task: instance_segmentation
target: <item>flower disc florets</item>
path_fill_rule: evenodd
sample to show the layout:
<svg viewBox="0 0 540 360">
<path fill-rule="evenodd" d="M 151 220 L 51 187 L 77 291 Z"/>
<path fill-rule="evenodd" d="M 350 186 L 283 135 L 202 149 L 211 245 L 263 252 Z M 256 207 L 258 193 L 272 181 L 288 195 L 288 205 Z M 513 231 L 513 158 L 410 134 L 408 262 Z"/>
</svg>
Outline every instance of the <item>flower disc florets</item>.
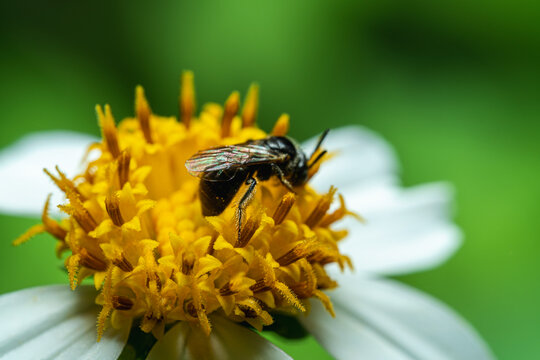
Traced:
<svg viewBox="0 0 540 360">
<path fill-rule="evenodd" d="M 132 320 L 140 318 L 141 330 L 160 336 L 166 324 L 175 321 L 187 321 L 199 324 L 207 334 L 212 330 L 208 315 L 216 311 L 234 321 L 246 321 L 258 329 L 273 322 L 271 312 L 306 312 L 310 298 L 316 297 L 332 312 L 331 302 L 321 290 L 335 287 L 336 283 L 326 275 L 325 264 L 337 263 L 341 268 L 350 261 L 338 251 L 337 243 L 347 232 L 331 230 L 330 225 L 348 213 L 341 198 L 341 206 L 332 213 L 327 213 L 336 190 L 332 187 L 327 194 L 319 195 L 307 185 L 295 189 L 294 194 L 275 179 L 259 183 L 254 197 L 247 208 L 247 216 L 239 236 L 236 229 L 235 206 L 245 189 L 241 188 L 230 206 L 219 216 L 203 218 L 198 195 L 199 179 L 190 175 L 184 165 L 185 161 L 199 150 L 264 138 L 269 135 L 253 125 L 257 108 L 257 87 L 251 87 L 240 117 L 238 92 L 232 93 L 223 108 L 215 103 L 204 106 L 198 118 L 193 117 L 195 106 L 191 72 L 183 75 L 180 100 L 181 122 L 173 117 L 162 117 L 152 114 L 141 87 L 136 90 L 136 118 L 126 118 L 116 126 L 109 106 L 96 108 L 104 140 L 88 149 L 99 154 L 96 160 L 90 161 L 82 174 L 70 180 L 58 168 L 55 174 L 45 171 L 66 195 L 67 203 L 58 207 L 69 216 L 59 223 L 48 217 L 49 200 L 45 205 L 42 222 L 19 239 L 18 243 L 41 231 L 49 232 L 58 239 L 57 253 L 70 252 L 65 262 L 73 290 L 85 278 L 93 276 L 95 287 L 102 291 L 96 300 L 103 307 L 98 320 L 98 336 L 102 334 L 109 317 L 114 327 L 129 326 Z M 289 118 L 284 114 L 275 125 L 272 135 L 286 135 Z M 318 170 L 313 167 L 310 177 Z"/>
</svg>

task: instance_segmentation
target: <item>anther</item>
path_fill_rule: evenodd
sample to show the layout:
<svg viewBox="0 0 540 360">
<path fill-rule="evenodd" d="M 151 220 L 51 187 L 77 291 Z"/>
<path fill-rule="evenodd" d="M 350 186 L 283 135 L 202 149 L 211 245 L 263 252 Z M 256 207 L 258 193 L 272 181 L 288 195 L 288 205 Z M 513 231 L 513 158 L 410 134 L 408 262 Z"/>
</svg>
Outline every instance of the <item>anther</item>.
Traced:
<svg viewBox="0 0 540 360">
<path fill-rule="evenodd" d="M 111 298 L 112 306 L 114 309 L 119 310 L 129 310 L 133 307 L 134 303 L 132 300 L 124 296 L 120 296 L 114 295 Z"/>
<path fill-rule="evenodd" d="M 228 98 L 225 103 L 223 115 L 221 125 L 221 134 L 222 138 L 229 137 L 230 133 L 231 124 L 234 117 L 237 113 L 239 109 L 239 97 L 240 99 L 239 93 L 235 90 Z"/>
<path fill-rule="evenodd" d="M 124 184 L 129 181 L 129 173 L 131 157 L 130 153 L 126 151 L 125 151 L 120 154 L 120 156 L 118 159 L 118 175 L 120 188 L 123 188 Z"/>
<path fill-rule="evenodd" d="M 303 261 L 300 265 L 302 272 L 304 276 L 305 280 L 297 282 L 291 285 L 290 286 L 292 291 L 300 298 L 307 298 L 311 297 L 316 289 L 317 285 L 317 279 L 314 272 L 313 268 L 308 261 Z"/>
<path fill-rule="evenodd" d="M 331 263 L 338 261 L 337 260 L 336 256 L 332 256 L 332 255 L 319 250 L 311 252 L 307 258 L 310 263 L 317 263 L 323 265 L 325 265 Z"/>
<path fill-rule="evenodd" d="M 237 304 L 238 308 L 243 312 L 245 317 L 248 318 L 256 318 L 258 315 L 258 309 L 252 308 L 251 306 L 242 304 Z"/>
<path fill-rule="evenodd" d="M 136 98 L 135 105 L 136 115 L 138 120 L 145 139 L 147 143 L 152 144 L 153 142 L 150 125 L 151 110 L 145 96 L 143 87 L 139 85 L 136 88 Z"/>
<path fill-rule="evenodd" d="M 309 285 L 307 281 L 303 281 L 290 285 L 291 290 L 295 293 L 298 298 L 302 299 L 311 297 L 314 289 Z"/>
<path fill-rule="evenodd" d="M 296 198 L 294 193 L 290 192 L 283 196 L 280 202 L 273 215 L 273 217 L 275 225 L 278 225 L 282 223 L 285 218 L 288 214 L 295 202 Z"/>
<path fill-rule="evenodd" d="M 327 194 L 321 197 L 314 209 L 304 223 L 311 228 L 315 227 L 322 219 L 329 209 L 333 199 L 333 197 L 337 189 L 332 186 Z"/>
<path fill-rule="evenodd" d="M 106 210 L 109 216 L 114 224 L 119 227 L 123 225 L 124 224 L 124 220 L 121 214 L 120 210 L 118 197 L 117 197 L 113 195 L 110 195 L 106 197 L 105 202 Z"/>
<path fill-rule="evenodd" d="M 109 105 L 105 105 L 105 112 L 104 114 L 100 105 L 96 105 L 96 110 L 98 118 L 99 123 L 102 131 L 102 135 L 106 143 L 108 150 L 115 159 L 120 153 L 117 135 L 117 131 L 112 113 Z"/>
<path fill-rule="evenodd" d="M 309 244 L 304 242 L 294 247 L 286 253 L 277 259 L 275 260 L 282 266 L 286 266 L 291 264 L 302 258 L 306 257 L 309 252 Z"/>
<path fill-rule="evenodd" d="M 267 280 L 266 278 L 262 278 L 258 280 L 257 279 L 256 283 L 250 286 L 250 290 L 252 290 L 254 294 L 255 293 L 271 290 L 272 289 L 271 285 L 269 285 Z"/>
<path fill-rule="evenodd" d="M 82 248 L 79 253 L 80 255 L 80 264 L 85 267 L 91 269 L 99 271 L 105 271 L 107 268 L 107 264 L 102 260 L 95 256 L 91 254 L 84 248 Z"/>
<path fill-rule="evenodd" d="M 183 71 L 181 78 L 181 85 L 179 102 L 180 114 L 181 120 L 186 127 L 189 128 L 192 117 L 195 111 L 195 95 L 193 75 L 192 71 Z"/>
<path fill-rule="evenodd" d="M 184 311 L 192 317 L 195 318 L 197 318 L 197 310 L 192 300 L 190 300 L 184 303 Z"/>
<path fill-rule="evenodd" d="M 96 228 L 97 224 L 92 216 L 84 206 L 78 195 L 74 191 L 70 189 L 66 189 L 66 195 L 70 202 L 70 207 L 59 205 L 59 208 L 66 212 L 74 217 L 77 222 L 87 233 L 92 231 Z"/>
<path fill-rule="evenodd" d="M 242 112 L 242 119 L 243 127 L 252 127 L 255 123 L 257 115 L 259 98 L 258 100 L 259 92 L 259 88 L 257 84 L 252 84 L 249 89 L 246 97 Z"/>
<path fill-rule="evenodd" d="M 212 255 L 214 252 L 214 245 L 219 235 L 219 233 L 218 232 L 214 230 L 211 236 L 210 242 L 209 242 L 207 250 L 207 254 Z"/>
<path fill-rule="evenodd" d="M 156 287 L 158 291 L 161 291 L 162 287 L 162 283 L 160 278 L 158 274 L 156 273 L 154 273 L 155 283 L 156 281 Z"/>
<path fill-rule="evenodd" d="M 247 245 L 258 228 L 260 224 L 260 217 L 250 217 L 242 228 L 240 232 L 239 237 L 236 242 L 235 245 L 236 248 L 242 248 Z"/>
<path fill-rule="evenodd" d="M 58 178 L 54 176 L 51 172 L 44 168 L 43 170 L 51 179 L 59 189 L 65 193 L 66 193 L 70 190 L 75 193 L 80 197 L 82 197 L 78 190 L 76 188 L 73 182 L 66 177 L 64 173 L 60 170 L 58 166 L 55 167 L 55 168 L 58 174 Z"/>
<path fill-rule="evenodd" d="M 272 131 L 272 135 L 277 136 L 284 136 L 288 133 L 289 127 L 289 122 L 290 118 L 288 114 L 282 114 L 278 119 L 275 124 Z"/>
<path fill-rule="evenodd" d="M 130 272 L 134 269 L 132 264 L 125 258 L 124 254 L 122 254 L 121 257 L 112 261 L 114 265 L 121 269 L 122 271 L 126 272 Z"/>
<path fill-rule="evenodd" d="M 232 290 L 230 286 L 230 284 L 228 281 L 223 287 L 219 289 L 219 292 L 221 296 L 226 296 L 233 295 L 237 293 L 237 291 Z"/>
<path fill-rule="evenodd" d="M 183 274 L 187 275 L 191 274 L 192 271 L 194 266 L 195 260 L 195 256 L 191 253 L 184 253 L 184 255 L 182 263 L 182 270 Z"/>
</svg>

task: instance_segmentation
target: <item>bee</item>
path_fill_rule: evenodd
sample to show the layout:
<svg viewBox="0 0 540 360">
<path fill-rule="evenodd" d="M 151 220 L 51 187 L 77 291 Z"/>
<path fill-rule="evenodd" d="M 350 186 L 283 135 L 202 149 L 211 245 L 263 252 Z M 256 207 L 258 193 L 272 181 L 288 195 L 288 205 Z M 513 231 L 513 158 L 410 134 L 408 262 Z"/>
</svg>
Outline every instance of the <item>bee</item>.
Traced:
<svg viewBox="0 0 540 360">
<path fill-rule="evenodd" d="M 199 193 L 203 216 L 217 216 L 224 211 L 238 192 L 243 184 L 247 185 L 247 189 L 238 203 L 236 211 L 237 231 L 240 239 L 242 223 L 244 219 L 246 209 L 254 194 L 258 181 L 265 181 L 275 176 L 289 191 L 294 192 L 294 188 L 305 184 L 308 179 L 308 172 L 326 153 L 326 149 L 315 156 L 329 130 L 325 130 L 319 138 L 316 147 L 309 158 L 305 154 L 301 148 L 293 139 L 283 136 L 270 136 L 257 140 L 249 140 L 243 143 L 226 146 L 216 147 L 200 151 L 187 160 L 185 165 L 190 174 L 200 178 Z"/>
</svg>

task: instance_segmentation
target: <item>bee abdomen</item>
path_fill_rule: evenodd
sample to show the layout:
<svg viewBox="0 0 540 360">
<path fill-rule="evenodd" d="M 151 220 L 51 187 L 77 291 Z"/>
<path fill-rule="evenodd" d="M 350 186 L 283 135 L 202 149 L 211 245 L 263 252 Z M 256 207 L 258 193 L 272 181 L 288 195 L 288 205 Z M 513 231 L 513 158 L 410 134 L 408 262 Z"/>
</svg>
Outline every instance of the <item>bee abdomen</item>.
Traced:
<svg viewBox="0 0 540 360">
<path fill-rule="evenodd" d="M 199 187 L 199 195 L 202 208 L 202 212 L 204 216 L 216 216 L 222 213 L 231 202 L 235 195 L 239 190 L 246 177 L 244 172 L 244 176 L 238 176 L 241 174 L 236 174 L 236 176 L 231 179 L 226 181 L 206 180 L 202 177 Z"/>
</svg>

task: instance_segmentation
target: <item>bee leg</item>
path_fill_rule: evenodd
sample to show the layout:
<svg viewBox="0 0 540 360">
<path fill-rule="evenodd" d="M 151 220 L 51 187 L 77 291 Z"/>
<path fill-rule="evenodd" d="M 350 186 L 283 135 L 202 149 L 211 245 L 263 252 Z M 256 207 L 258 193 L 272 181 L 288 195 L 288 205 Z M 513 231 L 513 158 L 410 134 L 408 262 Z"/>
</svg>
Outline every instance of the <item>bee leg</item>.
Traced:
<svg viewBox="0 0 540 360">
<path fill-rule="evenodd" d="M 274 172 L 277 176 L 280 181 L 290 192 L 295 193 L 296 193 L 293 188 L 289 181 L 286 179 L 280 167 L 275 164 L 272 164 L 272 168 Z"/>
<path fill-rule="evenodd" d="M 246 183 L 249 187 L 240 200 L 238 204 L 236 215 L 237 221 L 238 239 L 240 239 L 241 234 L 241 230 L 243 219 L 245 215 L 245 210 L 247 206 L 251 200 L 254 194 L 256 185 L 257 185 L 257 180 L 251 175 L 246 181 Z"/>
</svg>

